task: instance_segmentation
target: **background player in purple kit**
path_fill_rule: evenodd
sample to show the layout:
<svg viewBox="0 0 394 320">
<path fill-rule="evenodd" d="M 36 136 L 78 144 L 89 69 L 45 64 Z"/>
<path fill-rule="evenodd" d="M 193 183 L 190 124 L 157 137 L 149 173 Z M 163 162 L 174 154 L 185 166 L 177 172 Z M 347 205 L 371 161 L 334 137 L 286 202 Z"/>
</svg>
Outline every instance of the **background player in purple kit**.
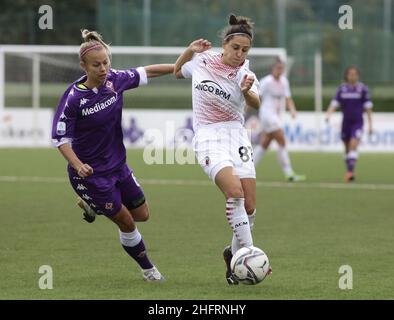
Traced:
<svg viewBox="0 0 394 320">
<path fill-rule="evenodd" d="M 366 110 L 368 121 L 368 133 L 372 135 L 372 109 L 373 105 L 369 97 L 368 87 L 359 81 L 359 69 L 355 66 L 349 66 L 345 71 L 344 77 L 346 82 L 341 85 L 338 89 L 335 97 L 331 102 L 327 111 L 326 120 L 328 122 L 331 115 L 339 105 L 341 107 L 343 115 L 341 137 L 344 143 L 346 155 L 345 159 L 346 163 L 347 171 L 344 178 L 345 182 L 349 182 L 355 180 L 354 171 L 355 165 L 358 158 L 358 153 L 357 149 L 361 139 L 363 130 L 363 114 Z"/>
<path fill-rule="evenodd" d="M 152 264 L 147 255 L 144 243 L 135 223 L 139 221 L 146 221 L 149 216 L 149 209 L 142 190 L 126 163 L 126 155 L 121 124 L 123 101 L 123 91 L 147 84 L 148 78 L 173 73 L 173 64 L 161 64 L 135 68 L 120 71 L 110 68 L 110 49 L 97 32 L 91 32 L 83 29 L 82 34 L 84 41 L 81 45 L 79 53 L 80 65 L 87 74 L 71 84 L 62 97 L 53 121 L 52 136 L 55 145 L 68 161 L 68 173 L 71 184 L 76 193 L 83 199 L 82 203 L 87 213 L 95 212 L 104 215 L 118 225 L 121 243 L 126 252 L 138 263 L 142 270 L 144 281 L 160 281 L 165 280 L 156 267 Z"/>
</svg>

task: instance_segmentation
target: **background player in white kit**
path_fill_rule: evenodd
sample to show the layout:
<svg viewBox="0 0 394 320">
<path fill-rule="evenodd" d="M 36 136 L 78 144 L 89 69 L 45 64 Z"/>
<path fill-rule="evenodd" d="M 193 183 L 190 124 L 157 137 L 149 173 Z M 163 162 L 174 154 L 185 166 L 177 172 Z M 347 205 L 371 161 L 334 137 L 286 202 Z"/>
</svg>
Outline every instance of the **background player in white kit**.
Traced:
<svg viewBox="0 0 394 320">
<path fill-rule="evenodd" d="M 211 47 L 211 43 L 206 40 L 200 39 L 192 42 L 186 50 L 177 60 L 174 68 L 174 72 L 177 78 L 192 78 L 193 105 L 194 149 L 199 163 L 206 173 L 215 183 L 225 196 L 227 220 L 233 231 L 232 245 L 225 248 L 223 255 L 227 266 L 226 277 L 229 284 L 235 284 L 239 283 L 233 278 L 230 268 L 230 262 L 233 254 L 242 247 L 253 245 L 251 230 L 254 222 L 256 199 L 256 191 L 255 170 L 252 157 L 252 147 L 244 125 L 243 109 L 246 104 L 257 109 L 260 105 L 258 90 L 258 81 L 254 73 L 249 70 L 249 63 L 246 57 L 252 44 L 253 34 L 252 25 L 248 18 L 231 15 L 229 21 L 229 26 L 224 29 L 222 35 L 222 41 L 223 53 L 208 51 Z"/>
<path fill-rule="evenodd" d="M 268 148 L 272 140 L 276 141 L 278 146 L 277 153 L 277 157 L 285 176 L 286 180 L 291 181 L 302 181 L 306 179 L 304 175 L 297 175 L 293 170 L 286 146 L 286 142 L 282 122 L 280 118 L 280 114 L 285 105 L 286 105 L 291 114 L 292 118 L 296 119 L 296 110 L 294 102 L 292 98 L 288 79 L 283 75 L 285 67 L 283 62 L 277 60 L 273 65 L 271 74 L 266 76 L 260 80 L 260 93 L 261 105 L 259 111 L 259 116 L 262 126 L 263 133 L 261 137 L 260 144 L 255 147 L 253 152 L 254 156 L 254 163 L 256 167 L 261 160 Z"/>
</svg>

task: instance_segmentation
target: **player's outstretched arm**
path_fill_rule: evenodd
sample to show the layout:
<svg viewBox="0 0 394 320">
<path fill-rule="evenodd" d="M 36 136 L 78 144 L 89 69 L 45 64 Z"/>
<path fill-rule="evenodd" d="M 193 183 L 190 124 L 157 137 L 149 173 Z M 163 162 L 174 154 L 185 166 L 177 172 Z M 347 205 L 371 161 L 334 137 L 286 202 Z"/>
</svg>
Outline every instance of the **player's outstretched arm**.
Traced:
<svg viewBox="0 0 394 320">
<path fill-rule="evenodd" d="M 286 104 L 289 111 L 293 119 L 295 119 L 297 114 L 296 107 L 293 99 L 291 98 L 286 98 Z"/>
<path fill-rule="evenodd" d="M 260 105 L 260 101 L 259 96 L 255 93 L 250 91 L 246 91 L 248 92 L 243 93 L 245 100 L 248 106 L 253 108 L 255 109 L 259 109 Z"/>
<path fill-rule="evenodd" d="M 250 107 L 252 106 L 246 105 L 245 104 L 244 111 L 247 115 L 247 113 L 251 113 L 252 112 L 254 108 Z"/>
<path fill-rule="evenodd" d="M 194 54 L 196 53 L 200 53 L 210 49 L 212 47 L 211 43 L 207 40 L 203 39 L 200 39 L 193 41 L 189 46 L 178 58 L 175 64 L 174 71 L 176 78 L 183 78 L 181 71 L 181 69 L 184 64 L 192 59 Z"/>
<path fill-rule="evenodd" d="M 254 82 L 254 77 L 250 75 L 245 75 L 241 83 L 240 88 L 242 92 L 245 99 L 247 105 L 256 109 L 260 108 L 260 100 L 259 95 L 254 92 L 250 91 L 251 88 Z"/>
<path fill-rule="evenodd" d="M 336 106 L 332 104 L 330 104 L 326 113 L 325 119 L 326 123 L 327 121 L 328 123 L 331 116 L 335 111 L 336 110 Z"/>
<path fill-rule="evenodd" d="M 79 176 L 84 177 L 90 176 L 93 172 L 93 168 L 91 167 L 87 164 L 83 164 L 72 149 L 71 145 L 68 143 L 67 143 L 60 145 L 58 148 L 61 153 L 64 157 L 69 163 L 78 173 Z"/>
<path fill-rule="evenodd" d="M 155 64 L 157 65 L 152 65 L 144 66 L 144 68 L 146 72 L 148 78 L 163 76 L 163 75 L 170 74 L 174 72 L 174 64 Z"/>
<path fill-rule="evenodd" d="M 372 110 L 373 109 L 369 108 L 367 110 L 366 108 L 368 123 L 368 133 L 370 136 L 373 132 L 372 117 Z"/>
</svg>

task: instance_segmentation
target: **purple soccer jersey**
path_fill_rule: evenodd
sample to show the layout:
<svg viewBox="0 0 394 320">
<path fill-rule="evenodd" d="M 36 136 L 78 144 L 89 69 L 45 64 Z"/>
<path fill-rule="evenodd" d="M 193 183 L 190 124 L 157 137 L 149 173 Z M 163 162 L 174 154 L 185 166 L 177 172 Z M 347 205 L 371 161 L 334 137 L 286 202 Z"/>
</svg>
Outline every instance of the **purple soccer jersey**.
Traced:
<svg viewBox="0 0 394 320">
<path fill-rule="evenodd" d="M 90 165 L 93 169 L 96 175 L 107 173 L 118 168 L 124 164 L 126 160 L 126 153 L 123 141 L 123 136 L 121 124 L 123 100 L 123 91 L 129 89 L 138 87 L 140 83 L 140 75 L 136 69 L 121 71 L 110 69 L 106 80 L 104 84 L 98 88 L 90 89 L 82 89 L 77 85 L 86 81 L 86 75 L 74 82 L 65 92 L 59 104 L 53 121 L 52 132 L 52 138 L 55 145 L 59 146 L 64 143 L 71 143 L 73 150 L 81 161 Z"/>
<path fill-rule="evenodd" d="M 337 89 L 336 95 L 331 104 L 336 107 L 340 106 L 343 114 L 342 129 L 342 139 L 346 141 L 350 140 L 352 138 L 361 138 L 363 126 L 363 114 L 365 109 L 372 108 L 372 103 L 369 97 L 368 87 L 361 83 L 357 83 L 356 85 L 352 86 L 348 84 L 343 84 Z"/>
<path fill-rule="evenodd" d="M 92 175 L 85 178 L 79 177 L 75 169 L 68 165 L 69 178 L 72 186 L 76 193 L 87 202 L 90 207 L 97 213 L 112 216 L 118 212 L 123 204 L 129 209 L 133 209 L 143 204 L 145 200 L 143 192 L 126 163 L 126 152 L 123 140 L 122 123 L 123 91 L 134 88 L 147 83 L 145 70 L 141 68 L 122 71 L 110 69 L 106 80 L 100 88 L 87 89 L 80 85 L 86 80 L 86 76 L 82 77 L 73 83 L 66 91 L 61 99 L 53 121 L 52 136 L 54 145 L 58 147 L 65 143 L 71 143 L 73 150 L 81 161 L 90 165 L 94 171 Z"/>
</svg>

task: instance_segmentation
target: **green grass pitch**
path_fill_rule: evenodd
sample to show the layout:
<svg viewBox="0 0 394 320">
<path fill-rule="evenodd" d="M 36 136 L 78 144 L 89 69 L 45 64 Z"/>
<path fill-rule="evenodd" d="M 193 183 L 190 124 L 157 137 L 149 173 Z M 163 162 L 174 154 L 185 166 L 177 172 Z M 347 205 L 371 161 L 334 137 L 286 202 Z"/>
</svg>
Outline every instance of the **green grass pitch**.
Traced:
<svg viewBox="0 0 394 320">
<path fill-rule="evenodd" d="M 254 244 L 268 253 L 274 274 L 256 286 L 242 286 L 230 287 L 225 283 L 222 250 L 229 242 L 232 234 L 225 217 L 223 197 L 198 165 L 144 165 L 141 151 L 128 151 L 128 162 L 142 184 L 151 208 L 151 220 L 138 225 L 148 247 L 150 256 L 167 278 L 166 283 L 145 283 L 136 264 L 126 254 L 120 246 L 116 226 L 101 216 L 91 225 L 82 220 L 80 209 L 75 206 L 76 196 L 66 180 L 65 161 L 55 149 L 0 149 L 0 299 L 282 299 L 393 299 L 394 231 L 394 154 L 361 154 L 357 169 L 357 182 L 347 186 L 342 181 L 344 170 L 342 154 L 291 153 L 293 163 L 298 172 L 307 174 L 308 179 L 306 183 L 284 184 L 275 153 L 269 153 L 258 168 L 257 215 L 254 231 Z M 51 265 L 53 272 L 53 290 L 41 290 L 38 286 L 40 265 Z M 339 290 L 338 282 L 341 275 L 338 271 L 341 265 L 351 265 L 353 272 L 353 290 Z"/>
</svg>

